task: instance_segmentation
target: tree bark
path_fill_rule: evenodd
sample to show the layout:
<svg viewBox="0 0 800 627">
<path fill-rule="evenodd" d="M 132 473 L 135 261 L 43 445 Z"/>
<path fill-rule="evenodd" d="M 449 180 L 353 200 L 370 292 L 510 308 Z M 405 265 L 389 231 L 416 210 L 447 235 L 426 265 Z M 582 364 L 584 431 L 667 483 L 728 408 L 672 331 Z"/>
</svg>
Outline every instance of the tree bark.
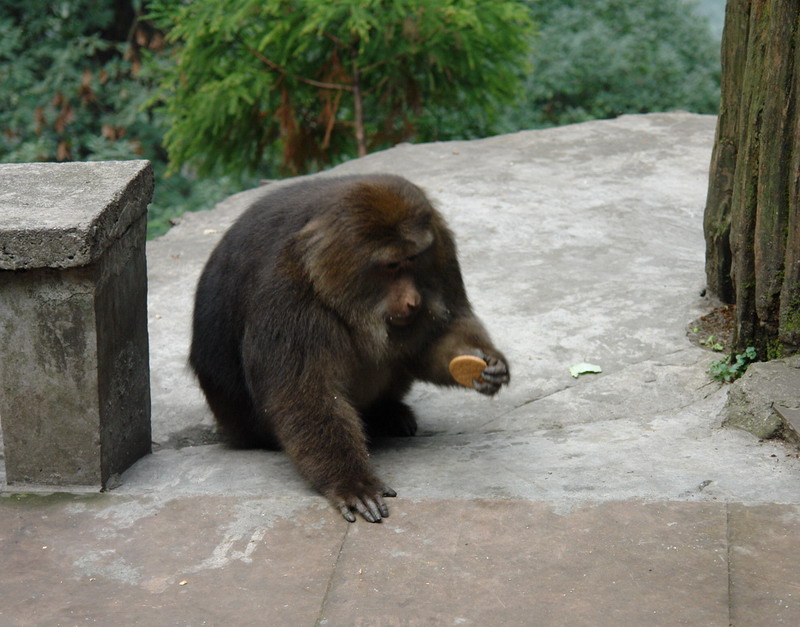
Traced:
<svg viewBox="0 0 800 627">
<path fill-rule="evenodd" d="M 800 0 L 728 0 L 722 46 L 721 104 L 711 165 L 704 225 L 706 241 L 706 272 L 709 289 L 725 302 L 736 304 L 733 352 L 741 352 L 748 346 L 755 346 L 761 359 L 777 357 L 800 349 L 800 44 Z"/>
</svg>

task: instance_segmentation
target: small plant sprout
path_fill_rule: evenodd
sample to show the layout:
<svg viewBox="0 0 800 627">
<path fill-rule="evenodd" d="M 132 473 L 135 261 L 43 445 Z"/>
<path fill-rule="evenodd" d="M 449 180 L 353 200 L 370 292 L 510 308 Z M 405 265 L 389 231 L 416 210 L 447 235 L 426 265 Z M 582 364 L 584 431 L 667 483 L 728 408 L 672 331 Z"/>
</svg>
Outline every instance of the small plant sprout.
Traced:
<svg viewBox="0 0 800 627">
<path fill-rule="evenodd" d="M 724 346 L 718 341 L 717 342 L 716 336 L 712 334 L 707 337 L 707 338 L 699 340 L 699 344 L 703 345 L 712 350 L 717 352 L 721 352 L 724 350 Z"/>
<path fill-rule="evenodd" d="M 742 376 L 746 371 L 750 363 L 755 362 L 758 353 L 754 347 L 748 346 L 744 352 L 736 355 L 733 361 L 730 355 L 723 359 L 711 363 L 707 371 L 713 379 L 721 382 L 730 383 Z"/>
</svg>

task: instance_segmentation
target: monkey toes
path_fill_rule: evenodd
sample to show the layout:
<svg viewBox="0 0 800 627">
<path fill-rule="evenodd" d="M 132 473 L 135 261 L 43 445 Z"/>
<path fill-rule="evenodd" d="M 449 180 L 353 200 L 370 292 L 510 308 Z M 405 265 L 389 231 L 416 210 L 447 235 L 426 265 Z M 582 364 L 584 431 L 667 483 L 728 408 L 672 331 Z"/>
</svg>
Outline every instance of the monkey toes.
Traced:
<svg viewBox="0 0 800 627">
<path fill-rule="evenodd" d="M 367 522 L 376 523 L 389 516 L 388 508 L 382 497 L 396 497 L 396 492 L 390 488 L 384 487 L 374 492 L 360 495 L 340 496 L 335 496 L 330 499 L 333 504 L 348 522 L 356 522 L 356 517 L 353 512 L 358 512 Z"/>
</svg>

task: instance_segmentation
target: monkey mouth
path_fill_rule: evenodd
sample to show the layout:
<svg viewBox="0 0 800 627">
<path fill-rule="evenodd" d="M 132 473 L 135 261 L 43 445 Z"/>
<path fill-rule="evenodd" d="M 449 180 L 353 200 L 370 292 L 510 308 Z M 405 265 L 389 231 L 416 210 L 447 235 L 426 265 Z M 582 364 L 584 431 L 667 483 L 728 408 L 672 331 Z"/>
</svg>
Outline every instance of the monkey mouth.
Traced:
<svg viewBox="0 0 800 627">
<path fill-rule="evenodd" d="M 404 327 L 409 325 L 417 318 L 416 313 L 405 316 L 386 316 L 386 320 L 389 325 L 400 327 Z"/>
</svg>

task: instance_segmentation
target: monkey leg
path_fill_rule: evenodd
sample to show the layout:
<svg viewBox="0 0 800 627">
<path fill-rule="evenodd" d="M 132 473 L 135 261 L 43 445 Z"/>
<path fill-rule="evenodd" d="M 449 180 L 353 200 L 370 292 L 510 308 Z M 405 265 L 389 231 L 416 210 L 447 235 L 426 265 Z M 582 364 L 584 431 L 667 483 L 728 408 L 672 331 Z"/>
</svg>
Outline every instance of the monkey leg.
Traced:
<svg viewBox="0 0 800 627">
<path fill-rule="evenodd" d="M 279 443 L 270 429 L 268 423 L 256 416 L 251 400 L 246 394 L 232 395 L 223 393 L 218 387 L 204 378 L 199 378 L 200 385 L 205 395 L 208 405 L 215 417 L 218 426 L 228 444 L 236 448 L 264 448 L 276 450 L 280 448 Z"/>
<path fill-rule="evenodd" d="M 367 430 L 367 434 L 371 437 L 409 437 L 415 435 L 417 430 L 417 422 L 413 410 L 406 404 L 398 400 L 389 398 L 378 400 L 361 413 Z"/>
</svg>

